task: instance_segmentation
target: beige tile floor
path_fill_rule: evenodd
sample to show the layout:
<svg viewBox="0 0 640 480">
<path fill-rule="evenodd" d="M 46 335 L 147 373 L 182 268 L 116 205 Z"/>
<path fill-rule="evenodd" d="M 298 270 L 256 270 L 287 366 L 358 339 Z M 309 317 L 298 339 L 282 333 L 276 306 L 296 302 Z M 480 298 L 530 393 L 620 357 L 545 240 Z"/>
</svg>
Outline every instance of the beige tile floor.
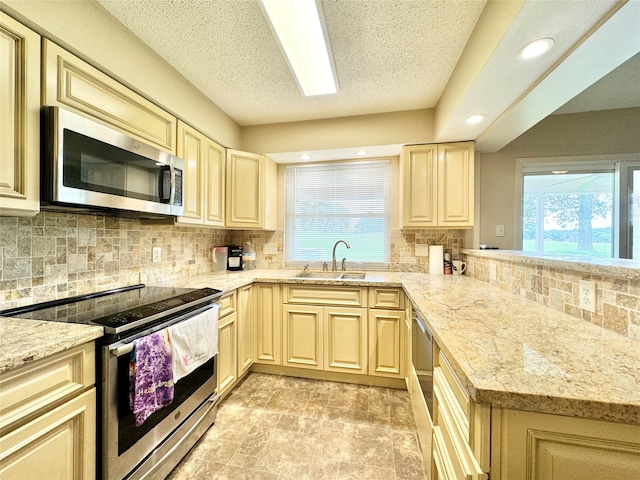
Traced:
<svg viewBox="0 0 640 480">
<path fill-rule="evenodd" d="M 268 480 L 303 479 L 334 480 L 351 479 L 384 480 L 426 479 L 418 444 L 408 392 L 401 390 L 252 373 L 220 404 L 215 423 L 170 475 L 169 480 L 229 479 Z"/>
</svg>

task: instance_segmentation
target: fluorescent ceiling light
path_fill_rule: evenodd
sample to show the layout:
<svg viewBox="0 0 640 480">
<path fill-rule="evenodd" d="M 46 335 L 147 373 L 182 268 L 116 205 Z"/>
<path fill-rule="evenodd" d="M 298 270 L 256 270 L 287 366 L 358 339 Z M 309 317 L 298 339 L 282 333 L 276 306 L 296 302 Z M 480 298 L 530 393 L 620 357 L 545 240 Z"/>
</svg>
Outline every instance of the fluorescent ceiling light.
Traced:
<svg viewBox="0 0 640 480">
<path fill-rule="evenodd" d="M 337 84 L 330 47 L 324 26 L 320 8 L 314 0 L 259 0 L 262 9 L 286 57 L 300 88 L 305 96 L 332 94 L 337 92 Z"/>
<path fill-rule="evenodd" d="M 536 40 L 528 44 L 520 50 L 519 55 L 518 53 L 519 58 L 526 60 L 535 58 L 545 53 L 552 47 L 554 43 L 553 39 L 549 38 L 545 38 Z"/>
<path fill-rule="evenodd" d="M 473 115 L 467 118 L 466 121 L 469 124 L 476 124 L 481 122 L 484 120 L 485 116 L 481 114 L 476 114 L 478 115 Z"/>
</svg>

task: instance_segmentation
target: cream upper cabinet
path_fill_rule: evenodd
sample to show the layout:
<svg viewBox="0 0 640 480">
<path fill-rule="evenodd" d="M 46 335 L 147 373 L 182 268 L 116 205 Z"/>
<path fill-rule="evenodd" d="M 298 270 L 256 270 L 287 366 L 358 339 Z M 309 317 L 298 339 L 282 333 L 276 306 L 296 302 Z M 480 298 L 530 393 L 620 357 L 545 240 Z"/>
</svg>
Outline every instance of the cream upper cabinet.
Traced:
<svg viewBox="0 0 640 480">
<path fill-rule="evenodd" d="M 277 168 L 275 163 L 263 155 L 256 154 L 234 150 L 227 150 L 226 180 L 226 227 L 239 229 L 270 230 L 275 230 L 277 226 Z"/>
<path fill-rule="evenodd" d="M 184 215 L 176 220 L 178 224 L 189 224 L 201 226 L 224 227 L 224 210 L 225 188 L 224 174 L 225 170 L 225 149 L 182 121 L 178 120 L 177 155 L 184 159 L 184 186 L 183 190 L 184 202 Z"/>
<path fill-rule="evenodd" d="M 43 101 L 45 105 L 62 107 L 95 117 L 106 124 L 154 146 L 172 153 L 176 153 L 176 118 L 146 99 L 47 39 L 43 43 Z"/>
<path fill-rule="evenodd" d="M 39 166 L 40 122 L 40 36 L 0 11 L 0 126 L 0 206 L 0 215 L 30 216 L 39 212 L 40 206 Z"/>
<path fill-rule="evenodd" d="M 281 290 L 279 284 L 254 284 L 253 289 L 254 289 L 256 333 L 256 349 L 255 362 L 260 363 L 276 365 L 282 365 L 282 323 L 281 319 L 282 309 Z"/>
<path fill-rule="evenodd" d="M 402 227 L 407 228 L 442 227 L 460 228 L 473 226 L 474 218 L 474 142 L 462 142 L 458 143 L 417 145 L 403 146 L 401 164 L 402 192 Z"/>
</svg>

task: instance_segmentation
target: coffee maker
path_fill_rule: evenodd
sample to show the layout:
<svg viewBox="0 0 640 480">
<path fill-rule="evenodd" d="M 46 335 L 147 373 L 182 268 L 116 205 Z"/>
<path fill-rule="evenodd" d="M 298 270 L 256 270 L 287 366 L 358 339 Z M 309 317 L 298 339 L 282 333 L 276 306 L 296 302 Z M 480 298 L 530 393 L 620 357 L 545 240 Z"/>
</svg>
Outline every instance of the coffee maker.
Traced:
<svg viewBox="0 0 640 480">
<path fill-rule="evenodd" d="M 238 245 L 227 245 L 228 252 L 227 261 L 227 270 L 232 271 L 242 270 L 242 257 L 243 247 Z"/>
</svg>

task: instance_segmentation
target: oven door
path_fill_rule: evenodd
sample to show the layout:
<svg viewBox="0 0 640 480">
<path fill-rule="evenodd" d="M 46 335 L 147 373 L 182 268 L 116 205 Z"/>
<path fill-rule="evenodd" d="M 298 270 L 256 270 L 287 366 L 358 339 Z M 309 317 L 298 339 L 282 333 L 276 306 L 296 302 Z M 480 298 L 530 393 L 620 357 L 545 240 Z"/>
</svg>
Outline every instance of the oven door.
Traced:
<svg viewBox="0 0 640 480">
<path fill-rule="evenodd" d="M 102 477 L 106 480 L 129 478 L 150 478 L 157 475 L 161 464 L 172 458 L 174 466 L 181 457 L 176 458 L 176 451 L 186 452 L 213 422 L 215 415 L 217 355 L 174 384 L 174 399 L 170 404 L 154 412 L 138 428 L 129 403 L 129 367 L 133 341 L 173 324 L 205 314 L 212 306 L 208 305 L 193 312 L 139 333 L 124 340 L 102 347 L 103 376 L 102 391 L 101 453 Z M 196 431 L 200 430 L 196 438 L 186 439 Z M 183 442 L 190 442 L 187 447 Z M 170 470 L 172 466 L 162 471 Z"/>
</svg>

